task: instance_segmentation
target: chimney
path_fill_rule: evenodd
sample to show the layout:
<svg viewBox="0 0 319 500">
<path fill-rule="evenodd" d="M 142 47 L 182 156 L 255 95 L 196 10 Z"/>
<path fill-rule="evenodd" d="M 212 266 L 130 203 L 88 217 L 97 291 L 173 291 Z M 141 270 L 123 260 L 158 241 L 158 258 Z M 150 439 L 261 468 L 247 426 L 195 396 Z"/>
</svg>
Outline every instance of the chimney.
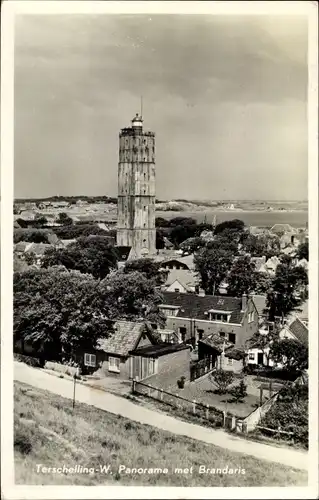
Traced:
<svg viewBox="0 0 319 500">
<path fill-rule="evenodd" d="M 247 296 L 245 292 L 242 296 L 242 311 L 243 313 L 246 309 L 247 305 Z"/>
</svg>

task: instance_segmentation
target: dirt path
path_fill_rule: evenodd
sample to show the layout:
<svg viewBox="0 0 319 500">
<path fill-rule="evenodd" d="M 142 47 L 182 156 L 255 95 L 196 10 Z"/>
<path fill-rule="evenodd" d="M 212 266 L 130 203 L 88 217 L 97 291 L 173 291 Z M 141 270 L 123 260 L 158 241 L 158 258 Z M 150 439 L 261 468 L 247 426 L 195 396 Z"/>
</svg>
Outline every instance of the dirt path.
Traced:
<svg viewBox="0 0 319 500">
<path fill-rule="evenodd" d="M 82 385 L 77 383 L 75 395 L 76 401 L 87 404 L 141 423 L 150 425 L 175 434 L 187 436 L 194 439 L 230 450 L 252 456 L 258 459 L 269 461 L 304 470 L 308 470 L 308 453 L 301 451 L 275 447 L 269 445 L 241 439 L 220 430 L 210 429 L 182 421 L 173 417 L 143 407 L 123 398 Z M 54 377 L 42 371 L 19 362 L 14 362 L 14 379 L 40 389 L 46 390 L 67 398 L 73 399 L 73 382 L 65 379 Z"/>
</svg>

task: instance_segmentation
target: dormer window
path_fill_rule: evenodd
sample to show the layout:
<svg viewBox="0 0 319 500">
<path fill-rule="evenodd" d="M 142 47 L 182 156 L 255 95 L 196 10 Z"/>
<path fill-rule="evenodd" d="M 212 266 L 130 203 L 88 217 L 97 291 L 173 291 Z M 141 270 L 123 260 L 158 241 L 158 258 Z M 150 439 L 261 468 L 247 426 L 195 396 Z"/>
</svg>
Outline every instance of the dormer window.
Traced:
<svg viewBox="0 0 319 500">
<path fill-rule="evenodd" d="M 231 315 L 231 311 L 214 310 L 210 310 L 209 313 L 209 317 L 210 321 L 222 322 L 229 323 L 230 321 Z"/>
</svg>

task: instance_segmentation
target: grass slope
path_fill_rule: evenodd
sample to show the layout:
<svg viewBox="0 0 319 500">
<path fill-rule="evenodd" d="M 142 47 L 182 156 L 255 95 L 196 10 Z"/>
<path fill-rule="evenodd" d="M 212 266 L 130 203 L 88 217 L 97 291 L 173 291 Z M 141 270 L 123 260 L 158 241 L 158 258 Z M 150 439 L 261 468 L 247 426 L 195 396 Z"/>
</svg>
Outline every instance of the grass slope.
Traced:
<svg viewBox="0 0 319 500">
<path fill-rule="evenodd" d="M 16 382 L 15 387 L 14 425 L 15 437 L 15 482 L 19 484 L 119 485 L 196 486 L 271 486 L 306 485 L 308 475 L 304 472 L 231 452 L 187 438 L 182 437 L 128 420 L 84 404 L 77 404 L 73 411 L 71 400 Z M 92 474 L 69 474 L 37 473 L 37 464 L 42 464 L 47 467 L 75 467 L 76 465 L 96 469 Z M 168 468 L 168 474 L 118 474 L 120 464 L 130 467 L 146 468 L 155 467 Z M 228 474 L 218 473 L 198 474 L 200 464 L 212 468 L 245 469 L 245 473 Z M 174 468 L 189 468 L 193 465 L 193 473 L 185 474 L 174 473 Z M 100 465 L 110 465 L 112 473 L 107 475 L 99 472 Z"/>
</svg>

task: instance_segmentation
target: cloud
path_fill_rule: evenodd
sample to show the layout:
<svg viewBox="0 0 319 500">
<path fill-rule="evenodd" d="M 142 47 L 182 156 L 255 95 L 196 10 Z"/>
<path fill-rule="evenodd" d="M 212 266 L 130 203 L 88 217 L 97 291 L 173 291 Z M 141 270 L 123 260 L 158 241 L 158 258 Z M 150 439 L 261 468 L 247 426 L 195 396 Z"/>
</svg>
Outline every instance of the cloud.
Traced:
<svg viewBox="0 0 319 500">
<path fill-rule="evenodd" d="M 115 194 L 117 190 L 118 133 L 120 128 L 127 125 L 139 106 L 141 93 L 144 97 L 145 125 L 157 133 L 157 192 L 159 197 L 205 197 L 218 197 L 221 190 L 233 198 L 280 197 L 305 197 L 307 180 L 306 94 L 307 90 L 307 26 L 303 19 L 290 18 L 211 16 L 151 16 L 116 16 L 112 15 L 86 16 L 28 16 L 17 18 L 15 62 L 15 187 L 17 196 L 61 193 L 102 193 Z M 277 185 L 269 183 L 269 178 L 278 180 L 282 194 Z"/>
</svg>

